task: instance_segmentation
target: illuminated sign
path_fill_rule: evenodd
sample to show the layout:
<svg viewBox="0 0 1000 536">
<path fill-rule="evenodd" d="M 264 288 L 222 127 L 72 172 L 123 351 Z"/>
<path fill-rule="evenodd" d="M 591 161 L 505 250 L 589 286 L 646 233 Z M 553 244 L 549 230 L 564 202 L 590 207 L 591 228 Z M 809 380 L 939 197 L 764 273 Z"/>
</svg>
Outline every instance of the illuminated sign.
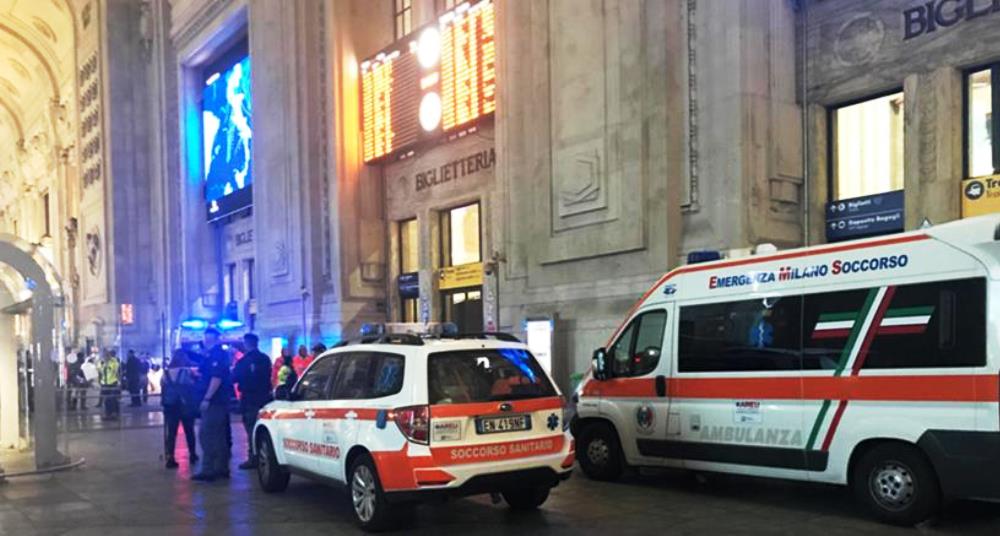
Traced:
<svg viewBox="0 0 1000 536">
<path fill-rule="evenodd" d="M 128 303 L 124 303 L 120 305 L 120 321 L 122 325 L 134 325 L 134 311 L 133 304 Z"/>
<path fill-rule="evenodd" d="M 967 179 L 961 183 L 962 193 L 962 217 L 969 217 L 1000 212 L 1000 176 L 992 176 Z"/>
<path fill-rule="evenodd" d="M 437 139 L 442 135 L 471 127 L 476 121 L 493 113 L 496 105 L 496 78 L 495 19 L 493 0 L 482 0 L 474 4 L 465 3 L 440 16 L 437 21 L 414 32 L 405 39 L 361 63 L 361 91 L 363 158 L 365 162 L 371 162 L 422 141 Z"/>
</svg>

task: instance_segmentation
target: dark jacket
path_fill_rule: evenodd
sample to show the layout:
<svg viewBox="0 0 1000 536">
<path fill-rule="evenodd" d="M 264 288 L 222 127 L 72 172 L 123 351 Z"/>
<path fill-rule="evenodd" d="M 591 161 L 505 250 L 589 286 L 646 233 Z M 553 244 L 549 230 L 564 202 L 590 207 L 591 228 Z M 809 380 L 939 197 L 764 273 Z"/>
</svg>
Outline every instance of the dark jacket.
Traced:
<svg viewBox="0 0 1000 536">
<path fill-rule="evenodd" d="M 261 407 L 271 400 L 271 361 L 269 357 L 258 350 L 252 350 L 244 355 L 234 366 L 233 375 L 234 382 L 238 384 L 241 396 L 241 402 L 246 406 Z"/>
</svg>

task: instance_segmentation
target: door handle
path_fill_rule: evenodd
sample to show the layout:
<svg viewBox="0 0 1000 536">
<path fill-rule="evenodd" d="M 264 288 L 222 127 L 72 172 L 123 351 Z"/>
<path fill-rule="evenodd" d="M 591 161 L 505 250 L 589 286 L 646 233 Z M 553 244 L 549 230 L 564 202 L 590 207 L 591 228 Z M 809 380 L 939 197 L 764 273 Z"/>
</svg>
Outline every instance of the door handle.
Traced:
<svg viewBox="0 0 1000 536">
<path fill-rule="evenodd" d="M 661 397 L 665 397 L 667 392 L 667 385 L 666 376 L 660 375 L 655 377 L 655 384 L 656 396 Z"/>
</svg>

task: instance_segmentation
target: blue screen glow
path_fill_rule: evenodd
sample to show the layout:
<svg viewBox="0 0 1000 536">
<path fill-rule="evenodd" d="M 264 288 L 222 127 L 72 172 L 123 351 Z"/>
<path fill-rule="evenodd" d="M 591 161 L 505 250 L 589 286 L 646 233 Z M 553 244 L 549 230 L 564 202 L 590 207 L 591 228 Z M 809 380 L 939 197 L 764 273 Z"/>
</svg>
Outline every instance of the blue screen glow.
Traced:
<svg viewBox="0 0 1000 536">
<path fill-rule="evenodd" d="M 252 129 L 251 70 L 249 55 L 221 72 L 208 73 L 203 91 L 202 120 L 206 200 L 209 204 L 209 216 L 216 214 L 220 216 L 249 204 L 250 195 L 234 195 L 248 192 L 253 181 L 251 163 Z"/>
</svg>

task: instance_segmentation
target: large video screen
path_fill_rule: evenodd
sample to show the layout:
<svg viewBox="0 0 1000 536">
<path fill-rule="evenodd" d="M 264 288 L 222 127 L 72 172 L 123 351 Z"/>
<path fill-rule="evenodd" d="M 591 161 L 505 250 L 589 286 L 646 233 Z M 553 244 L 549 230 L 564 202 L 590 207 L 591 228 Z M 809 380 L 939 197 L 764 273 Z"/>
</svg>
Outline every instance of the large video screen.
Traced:
<svg viewBox="0 0 1000 536">
<path fill-rule="evenodd" d="M 253 181 L 251 161 L 252 132 L 251 61 L 244 49 L 244 53 L 232 55 L 206 70 L 202 97 L 202 122 L 205 182 L 205 192 L 209 220 L 218 219 L 252 205 L 252 185 Z"/>
</svg>

